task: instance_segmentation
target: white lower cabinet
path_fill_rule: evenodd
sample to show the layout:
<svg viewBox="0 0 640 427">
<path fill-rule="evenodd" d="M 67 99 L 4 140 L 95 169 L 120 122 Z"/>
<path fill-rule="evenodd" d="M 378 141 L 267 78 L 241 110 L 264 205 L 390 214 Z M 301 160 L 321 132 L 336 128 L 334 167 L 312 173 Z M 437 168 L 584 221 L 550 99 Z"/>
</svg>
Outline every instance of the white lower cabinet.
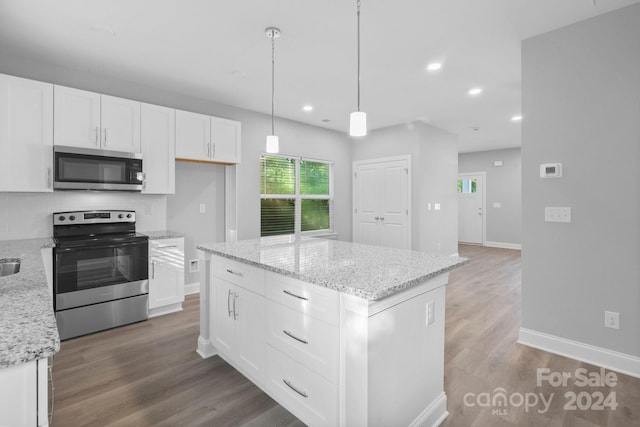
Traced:
<svg viewBox="0 0 640 427">
<path fill-rule="evenodd" d="M 369 300 L 306 282 L 221 256 L 210 255 L 210 274 L 202 273 L 203 291 L 207 297 L 201 300 L 201 318 L 208 322 L 201 324 L 201 334 L 198 341 L 198 352 L 203 358 L 218 354 L 308 426 L 342 426 L 346 427 L 423 425 L 433 427 L 440 425 L 447 415 L 444 385 L 444 299 L 447 274 L 438 275 L 381 300 Z M 434 307 L 433 322 L 425 322 L 425 307 Z M 205 253 L 200 253 L 201 260 L 206 260 Z"/>
<path fill-rule="evenodd" d="M 48 426 L 48 376 L 47 359 L 43 359 L 0 369 L 0 426 L 23 427 Z"/>
<path fill-rule="evenodd" d="M 151 317 L 181 310 L 184 299 L 184 238 L 178 238 L 151 240 L 149 242 L 149 316 Z"/>
<path fill-rule="evenodd" d="M 264 379 L 265 353 L 265 336 L 266 332 L 265 323 L 266 310 L 264 292 L 265 287 L 264 270 L 224 258 L 216 257 L 212 260 L 211 281 L 213 285 L 210 295 L 210 305 L 213 309 L 210 319 L 213 345 L 218 349 L 222 356 L 255 383 L 262 387 Z"/>
<path fill-rule="evenodd" d="M 337 385 L 317 374 L 296 360 L 269 346 L 267 346 L 267 377 L 265 388 L 277 401 L 308 425 L 315 426 L 333 426 L 338 425 L 338 392 Z"/>
</svg>

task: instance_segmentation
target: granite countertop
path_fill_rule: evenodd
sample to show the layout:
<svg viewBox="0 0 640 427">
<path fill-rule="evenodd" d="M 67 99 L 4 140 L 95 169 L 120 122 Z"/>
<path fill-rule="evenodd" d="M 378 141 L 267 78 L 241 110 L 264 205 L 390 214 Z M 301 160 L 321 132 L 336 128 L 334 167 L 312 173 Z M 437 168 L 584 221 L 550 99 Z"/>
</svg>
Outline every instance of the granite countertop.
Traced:
<svg viewBox="0 0 640 427">
<path fill-rule="evenodd" d="M 197 249 L 252 265 L 318 285 L 370 300 L 380 300 L 426 280 L 464 265 L 469 259 L 459 257 L 396 249 L 326 239 L 306 238 L 299 240 L 287 239 L 262 240 L 258 239 L 224 243 L 198 245 Z"/>
<path fill-rule="evenodd" d="M 21 267 L 18 273 L 10 276 L 0 277 L 0 369 L 52 356 L 60 350 L 60 341 L 52 304 L 52 296 L 49 291 L 41 253 L 42 248 L 55 246 L 51 238 L 23 240 L 0 241 L 0 259 L 17 258 L 21 260 Z"/>
<path fill-rule="evenodd" d="M 177 232 L 168 230 L 155 230 L 153 231 L 144 231 L 140 232 L 140 233 L 148 236 L 150 240 L 155 240 L 175 238 L 180 238 L 185 236 L 181 233 Z"/>
</svg>

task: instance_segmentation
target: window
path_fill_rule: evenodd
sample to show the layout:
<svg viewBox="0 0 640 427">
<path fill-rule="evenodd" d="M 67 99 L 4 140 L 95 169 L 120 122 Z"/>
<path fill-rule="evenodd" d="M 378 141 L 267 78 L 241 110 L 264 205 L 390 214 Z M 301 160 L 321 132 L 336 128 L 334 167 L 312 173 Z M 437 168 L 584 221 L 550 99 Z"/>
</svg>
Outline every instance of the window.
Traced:
<svg viewBox="0 0 640 427">
<path fill-rule="evenodd" d="M 477 187 L 477 179 L 463 179 L 465 180 L 458 179 L 457 184 L 458 189 L 458 193 L 476 193 Z"/>
<path fill-rule="evenodd" d="M 261 157 L 260 163 L 261 171 L 261 237 L 288 234 L 311 233 L 321 231 L 331 231 L 333 227 L 333 194 L 331 177 L 332 169 L 332 163 L 323 161 L 281 156 L 267 155 Z"/>
</svg>

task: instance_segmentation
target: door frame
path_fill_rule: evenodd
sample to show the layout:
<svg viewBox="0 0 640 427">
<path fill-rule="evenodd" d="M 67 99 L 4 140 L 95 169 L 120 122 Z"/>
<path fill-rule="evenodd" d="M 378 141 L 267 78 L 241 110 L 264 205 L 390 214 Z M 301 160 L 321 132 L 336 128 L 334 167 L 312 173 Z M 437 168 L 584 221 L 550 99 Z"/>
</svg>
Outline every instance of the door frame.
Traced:
<svg viewBox="0 0 640 427">
<path fill-rule="evenodd" d="M 486 204 L 487 193 L 486 176 L 486 172 L 472 172 L 458 173 L 458 178 L 456 179 L 461 179 L 461 177 L 476 176 L 482 176 L 482 188 L 483 192 L 482 199 L 482 211 L 483 215 L 482 222 L 482 246 L 486 246 L 486 221 L 487 213 Z M 460 221 L 460 211 L 459 198 L 458 201 L 458 221 Z M 458 243 L 460 237 L 458 234 Z"/>
<path fill-rule="evenodd" d="M 351 239 L 353 243 L 356 226 L 356 170 L 359 166 L 368 164 L 381 163 L 404 160 L 407 160 L 407 177 L 408 175 L 407 188 L 408 195 L 407 200 L 407 211 L 408 209 L 407 222 L 408 242 L 409 250 L 413 250 L 412 227 L 412 220 L 413 216 L 412 203 L 413 198 L 412 187 L 412 156 L 408 154 L 406 155 L 393 156 L 387 157 L 362 160 L 357 160 L 352 162 L 352 208 L 351 212 L 352 216 L 352 234 Z"/>
</svg>

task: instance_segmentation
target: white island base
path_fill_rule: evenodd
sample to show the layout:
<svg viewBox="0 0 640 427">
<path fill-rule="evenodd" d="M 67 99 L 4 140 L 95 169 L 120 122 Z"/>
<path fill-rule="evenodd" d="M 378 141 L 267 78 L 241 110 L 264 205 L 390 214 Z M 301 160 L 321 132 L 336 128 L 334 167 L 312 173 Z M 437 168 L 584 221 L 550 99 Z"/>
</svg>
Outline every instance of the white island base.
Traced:
<svg viewBox="0 0 640 427">
<path fill-rule="evenodd" d="M 197 352 L 204 358 L 218 354 L 284 407 L 305 423 L 312 426 L 438 426 L 448 415 L 444 390 L 444 299 L 448 273 L 444 272 L 379 300 L 371 300 L 306 282 L 252 265 L 216 255 L 199 246 L 201 266 L 200 333 Z"/>
</svg>

